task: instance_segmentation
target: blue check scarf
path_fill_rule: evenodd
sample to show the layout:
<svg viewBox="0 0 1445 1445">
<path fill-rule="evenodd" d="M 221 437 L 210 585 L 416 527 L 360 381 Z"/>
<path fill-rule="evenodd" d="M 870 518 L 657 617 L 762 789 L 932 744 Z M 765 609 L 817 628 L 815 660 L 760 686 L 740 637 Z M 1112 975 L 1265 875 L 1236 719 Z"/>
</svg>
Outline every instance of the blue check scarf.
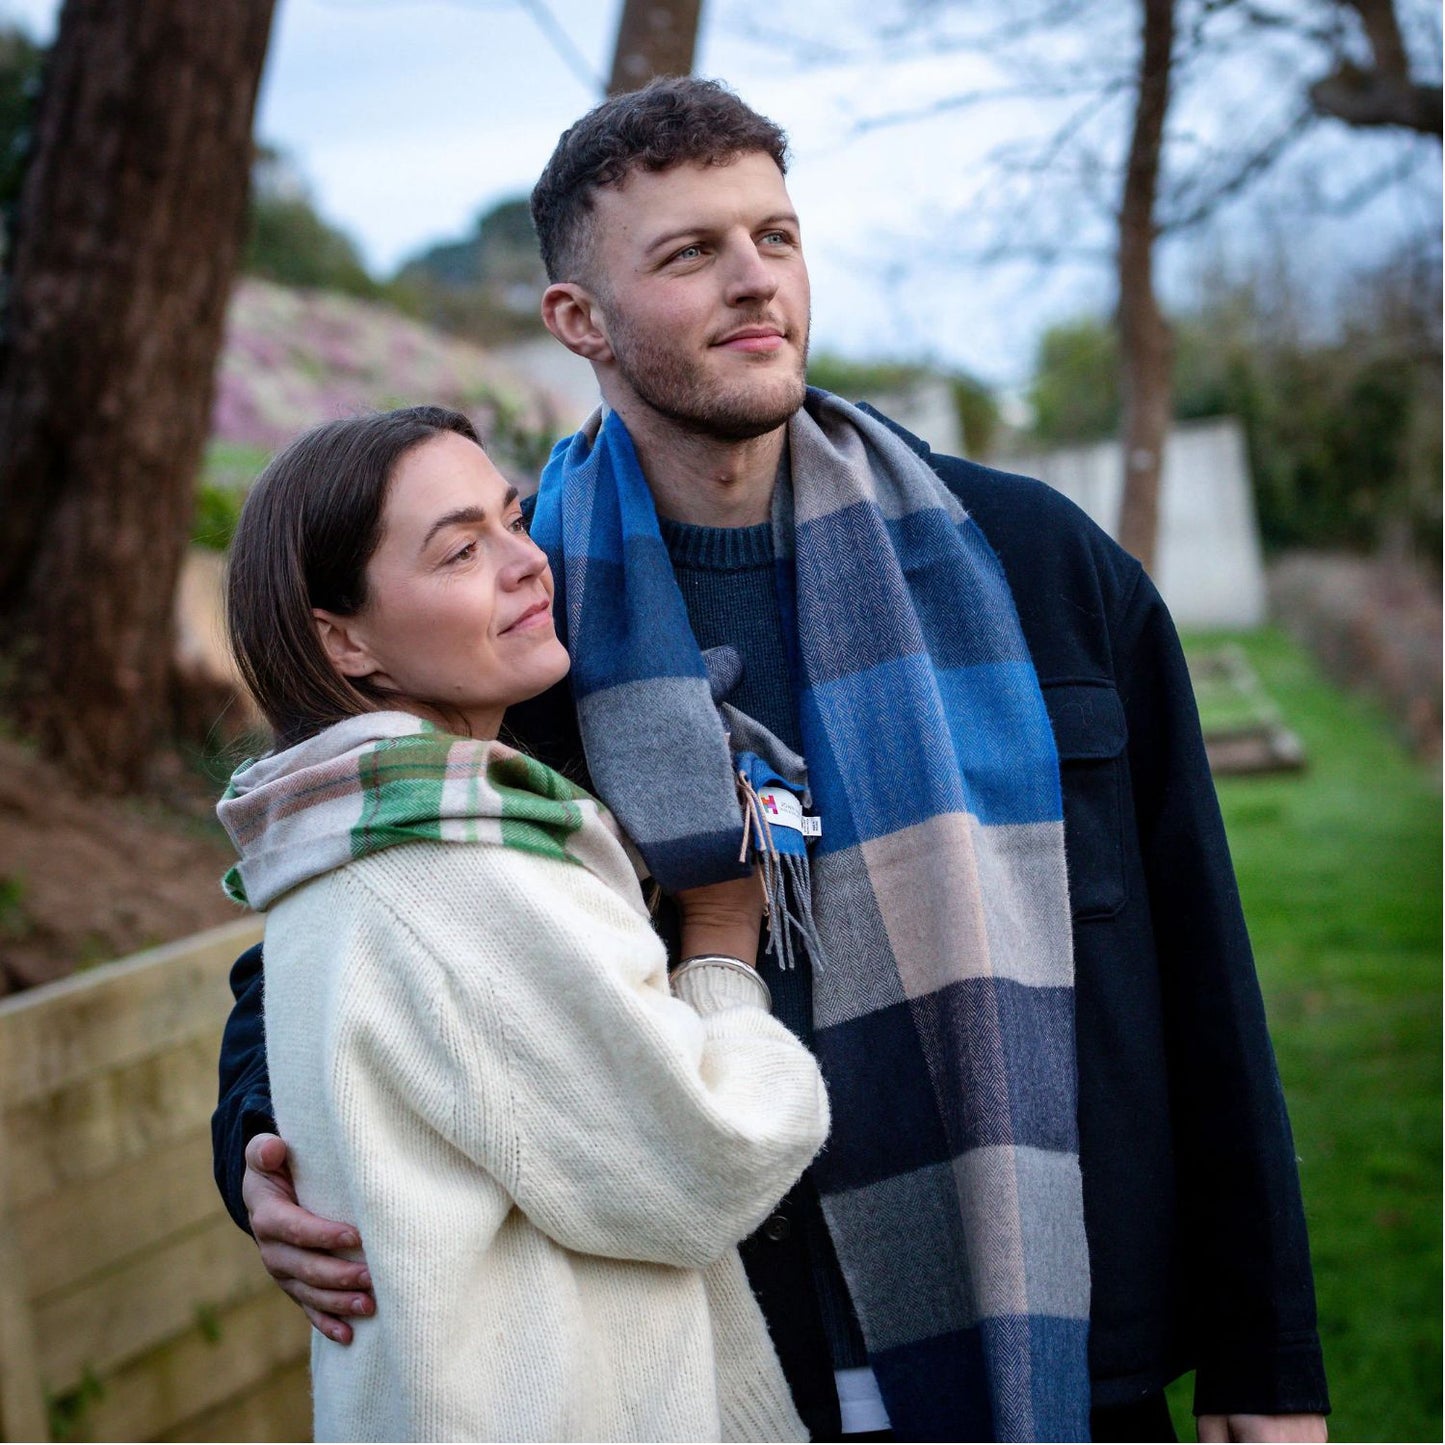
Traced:
<svg viewBox="0 0 1445 1445">
<path fill-rule="evenodd" d="M 815 1049 L 830 1090 L 835 1132 L 812 1173 L 894 1430 L 904 1440 L 1086 1440 L 1089 1280 L 1078 1156 L 1072 954 L 1058 760 L 1044 705 L 1003 571 L 981 533 L 927 465 L 877 419 L 813 389 L 788 428 L 790 483 L 777 487 L 773 517 L 784 628 L 793 635 L 808 783 L 823 835 L 810 845 L 812 912 L 824 960 L 813 969 Z M 582 737 L 592 778 L 662 885 L 673 890 L 735 875 L 743 827 L 729 742 L 627 429 L 614 411 L 558 444 L 543 475 L 532 532 L 552 560 Z"/>
</svg>

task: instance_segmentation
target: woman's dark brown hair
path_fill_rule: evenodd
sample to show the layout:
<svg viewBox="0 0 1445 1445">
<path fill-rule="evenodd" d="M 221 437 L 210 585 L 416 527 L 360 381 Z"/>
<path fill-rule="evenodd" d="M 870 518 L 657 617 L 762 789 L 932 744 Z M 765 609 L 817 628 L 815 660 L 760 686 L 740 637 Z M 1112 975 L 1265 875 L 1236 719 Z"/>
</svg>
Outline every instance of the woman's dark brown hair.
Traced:
<svg viewBox="0 0 1445 1445">
<path fill-rule="evenodd" d="M 413 448 L 442 433 L 453 432 L 481 445 L 475 428 L 463 414 L 436 406 L 419 406 L 324 424 L 302 435 L 274 457 L 253 486 L 244 506 L 231 548 L 225 612 L 230 645 L 244 679 L 273 731 L 277 747 L 288 747 L 341 720 L 387 706 L 389 695 L 365 680 L 342 677 L 332 665 L 318 636 L 313 607 L 350 617 L 366 605 L 366 566 L 380 543 L 384 507 L 391 478 L 400 459 Z"/>
</svg>

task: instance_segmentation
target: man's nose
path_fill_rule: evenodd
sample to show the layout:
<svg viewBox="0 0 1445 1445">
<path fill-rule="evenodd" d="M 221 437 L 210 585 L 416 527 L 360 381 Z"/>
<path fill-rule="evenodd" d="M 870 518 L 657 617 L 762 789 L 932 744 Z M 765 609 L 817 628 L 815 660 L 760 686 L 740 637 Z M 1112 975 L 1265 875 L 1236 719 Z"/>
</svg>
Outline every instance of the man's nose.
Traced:
<svg viewBox="0 0 1445 1445">
<path fill-rule="evenodd" d="M 738 244 L 729 258 L 726 299 L 732 306 L 755 300 L 771 300 L 778 290 L 779 280 L 751 237 Z"/>
</svg>

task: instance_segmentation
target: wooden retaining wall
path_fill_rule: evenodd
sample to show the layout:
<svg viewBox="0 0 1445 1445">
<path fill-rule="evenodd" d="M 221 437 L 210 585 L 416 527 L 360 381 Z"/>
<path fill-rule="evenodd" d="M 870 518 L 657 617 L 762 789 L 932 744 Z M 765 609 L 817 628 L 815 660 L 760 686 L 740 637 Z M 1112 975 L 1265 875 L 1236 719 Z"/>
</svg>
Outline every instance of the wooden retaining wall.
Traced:
<svg viewBox="0 0 1445 1445">
<path fill-rule="evenodd" d="M 5 1441 L 305 1440 L 310 1434 L 306 1319 L 267 1277 L 254 1246 L 226 1216 L 212 1179 L 209 1119 L 215 1100 L 218 1039 L 231 1002 L 226 976 L 236 955 L 260 937 L 260 920 L 248 918 L 0 1002 L 0 1434 Z"/>
</svg>

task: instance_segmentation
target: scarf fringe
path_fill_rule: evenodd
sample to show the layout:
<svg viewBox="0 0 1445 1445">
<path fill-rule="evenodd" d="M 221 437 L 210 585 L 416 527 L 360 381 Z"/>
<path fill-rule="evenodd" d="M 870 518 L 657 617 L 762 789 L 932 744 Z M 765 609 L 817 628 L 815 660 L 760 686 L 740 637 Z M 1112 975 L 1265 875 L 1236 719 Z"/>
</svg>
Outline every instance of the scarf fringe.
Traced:
<svg viewBox="0 0 1445 1445">
<path fill-rule="evenodd" d="M 751 862 L 758 871 L 764 888 L 768 938 L 765 951 L 784 969 L 796 968 L 797 949 L 801 944 L 816 971 L 823 972 L 826 966 L 823 946 L 812 916 L 812 888 L 808 854 L 781 850 L 777 844 L 759 796 L 743 770 L 736 773 L 739 800 L 743 814 L 743 835 L 738 862 Z"/>
</svg>

